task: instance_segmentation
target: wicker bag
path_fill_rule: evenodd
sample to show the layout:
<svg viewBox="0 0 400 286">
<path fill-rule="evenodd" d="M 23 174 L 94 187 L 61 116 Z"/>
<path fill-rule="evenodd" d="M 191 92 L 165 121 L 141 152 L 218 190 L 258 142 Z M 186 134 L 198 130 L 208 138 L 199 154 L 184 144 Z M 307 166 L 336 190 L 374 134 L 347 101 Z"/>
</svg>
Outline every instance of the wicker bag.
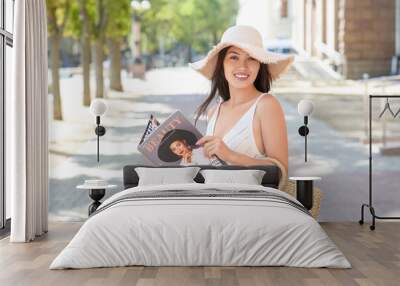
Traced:
<svg viewBox="0 0 400 286">
<path fill-rule="evenodd" d="M 313 206 L 310 211 L 311 215 L 316 219 L 318 218 L 320 211 L 320 205 L 322 197 L 322 193 L 320 189 L 314 186 L 313 189 Z M 281 190 L 292 196 L 296 198 L 296 182 L 292 180 L 287 180 L 287 182 L 283 188 Z"/>
<path fill-rule="evenodd" d="M 275 165 L 279 167 L 280 171 L 280 173 L 279 190 L 283 191 L 296 198 L 296 182 L 288 179 L 288 176 L 284 167 L 278 160 L 269 157 L 268 159 L 274 163 Z M 318 218 L 320 211 L 320 205 L 322 197 L 322 193 L 320 189 L 316 187 L 313 187 L 313 206 L 311 210 L 310 211 L 311 215 L 316 219 Z"/>
</svg>

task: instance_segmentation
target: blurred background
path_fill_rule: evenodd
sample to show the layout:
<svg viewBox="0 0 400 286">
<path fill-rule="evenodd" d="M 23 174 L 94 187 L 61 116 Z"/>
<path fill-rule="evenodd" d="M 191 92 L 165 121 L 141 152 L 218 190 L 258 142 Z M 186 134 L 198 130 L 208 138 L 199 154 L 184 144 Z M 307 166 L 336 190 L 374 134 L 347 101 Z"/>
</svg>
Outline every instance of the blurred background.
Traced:
<svg viewBox="0 0 400 286">
<path fill-rule="evenodd" d="M 400 0 L 132 0 L 47 0 L 49 71 L 49 96 L 50 218 L 54 220 L 81 220 L 87 217 L 87 206 L 91 203 L 86 193 L 75 188 L 86 179 L 95 178 L 104 179 L 119 186 L 118 190 L 107 192 L 107 197 L 122 188 L 122 169 L 125 164 L 146 163 L 136 148 L 151 113 L 161 122 L 175 110 L 182 110 L 191 120 L 197 107 L 206 98 L 210 82 L 189 68 L 188 63 L 202 58 L 216 44 L 227 27 L 237 24 L 251 25 L 261 32 L 267 50 L 296 55 L 296 60 L 289 72 L 273 84 L 272 92 L 280 101 L 285 111 L 289 138 L 289 175 L 321 176 L 322 180 L 316 184 L 324 192 L 320 220 L 328 221 L 359 220 L 360 204 L 368 199 L 368 94 L 398 94 L 400 90 L 399 62 L 400 50 Z M 373 103 L 374 181 L 376 208 L 380 215 L 400 215 L 400 191 L 398 186 L 400 170 L 400 117 L 386 116 L 378 117 L 386 102 L 376 99 Z M 309 161 L 304 163 L 304 139 L 296 132 L 303 119 L 297 112 L 297 104 L 302 98 L 314 101 L 315 110 L 310 119 Z M 93 98 L 104 98 L 109 110 L 101 119 L 107 133 L 100 139 L 100 163 L 96 161 L 95 119 L 88 110 Z M 400 110 L 400 100 L 390 98 L 390 105 L 394 111 Z M 206 121 L 202 120 L 197 124 L 200 131 L 205 132 Z"/>
</svg>

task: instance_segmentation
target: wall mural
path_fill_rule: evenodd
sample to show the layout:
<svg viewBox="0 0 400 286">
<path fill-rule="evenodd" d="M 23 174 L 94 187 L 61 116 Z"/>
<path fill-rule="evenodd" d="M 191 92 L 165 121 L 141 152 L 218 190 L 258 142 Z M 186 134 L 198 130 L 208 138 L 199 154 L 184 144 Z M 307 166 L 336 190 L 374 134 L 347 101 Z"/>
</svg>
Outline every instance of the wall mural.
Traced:
<svg viewBox="0 0 400 286">
<path fill-rule="evenodd" d="M 400 86 L 390 75 L 397 74 L 395 52 L 396 45 L 394 33 L 386 33 L 384 52 L 377 52 L 373 43 L 374 36 L 382 34 L 382 30 L 395 30 L 393 21 L 381 21 L 381 26 L 369 30 L 372 40 L 364 39 L 362 47 L 351 45 L 351 39 L 357 40 L 363 29 L 354 22 L 355 8 L 343 6 L 339 0 L 327 6 L 306 5 L 304 1 L 280 1 L 282 5 L 274 4 L 268 9 L 270 1 L 246 1 L 214 0 L 207 1 L 193 0 L 152 1 L 104 1 L 102 5 L 94 5 L 93 1 L 48 0 L 47 4 L 49 59 L 49 151 L 50 168 L 49 209 L 50 220 L 83 220 L 87 218 L 89 205 L 94 201 L 88 195 L 97 186 L 109 186 L 101 197 L 102 201 L 123 189 L 123 167 L 127 165 L 151 164 L 151 155 L 143 155 L 146 149 L 155 152 L 164 148 L 157 156 L 170 164 L 192 164 L 206 152 L 196 144 L 200 138 L 208 133 L 206 117 L 207 112 L 198 118 L 196 111 L 213 91 L 207 71 L 188 65 L 206 58 L 216 48 L 227 28 L 234 25 L 249 25 L 261 33 L 260 49 L 267 54 L 279 54 L 288 59 L 294 56 L 294 63 L 275 70 L 271 62 L 269 73 L 274 75 L 270 90 L 282 108 L 287 128 L 288 156 L 288 177 L 318 177 L 314 185 L 322 194 L 319 217 L 321 221 L 355 221 L 360 219 L 360 204 L 368 199 L 368 94 L 399 94 Z M 390 110 L 400 110 L 400 99 L 391 98 L 389 111 L 385 100 L 375 102 L 372 112 L 374 170 L 375 206 L 384 215 L 399 215 L 400 198 L 396 191 L 395 178 L 399 175 L 400 137 L 399 116 L 391 116 Z M 90 105 L 96 100 L 103 101 L 108 109 L 100 116 L 105 135 L 96 136 L 97 118 L 90 110 Z M 225 72 L 225 79 L 243 83 L 252 75 L 234 67 L 231 73 Z M 296 109 L 301 100 L 310 100 L 315 107 L 305 123 L 303 113 Z M 187 120 L 186 126 L 161 129 L 176 114 Z M 299 126 L 304 124 L 311 131 L 307 136 L 307 159 L 305 163 L 305 137 L 299 136 Z M 247 51 L 251 59 L 259 59 L 254 51 L 242 49 L 237 53 L 238 61 L 242 60 L 241 51 Z M 208 110 L 218 106 L 220 96 L 210 99 Z M 255 17 L 262 5 L 271 17 Z M 223 164 L 226 159 L 215 156 L 210 164 Z M 213 129 L 222 134 L 227 130 L 216 124 Z M 244 139 L 231 136 L 230 140 L 239 145 Z M 244 114 L 251 104 L 238 110 L 237 114 Z M 234 126 L 234 121 L 225 120 L 226 128 Z M 358 9 L 376 9 L 372 7 L 363 6 Z M 250 127 L 242 129 L 252 135 Z M 222 116 L 229 117 L 222 107 Z M 149 139 L 157 137 L 157 144 Z M 256 139 L 254 143 L 259 149 L 260 145 Z M 376 17 L 386 17 L 383 12 Z M 183 132 L 189 128 L 192 134 Z M 250 60 L 247 68 L 252 69 Z"/>
</svg>

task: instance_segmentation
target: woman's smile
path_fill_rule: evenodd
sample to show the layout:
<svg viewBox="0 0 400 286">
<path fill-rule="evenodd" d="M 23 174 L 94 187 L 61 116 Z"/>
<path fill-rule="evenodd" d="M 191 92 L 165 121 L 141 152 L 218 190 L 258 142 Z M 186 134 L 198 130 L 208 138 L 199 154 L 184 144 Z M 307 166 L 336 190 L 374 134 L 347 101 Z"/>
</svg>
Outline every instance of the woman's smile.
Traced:
<svg viewBox="0 0 400 286">
<path fill-rule="evenodd" d="M 248 79 L 249 77 L 249 73 L 239 72 L 233 74 L 235 78 L 241 81 L 244 81 Z"/>
</svg>

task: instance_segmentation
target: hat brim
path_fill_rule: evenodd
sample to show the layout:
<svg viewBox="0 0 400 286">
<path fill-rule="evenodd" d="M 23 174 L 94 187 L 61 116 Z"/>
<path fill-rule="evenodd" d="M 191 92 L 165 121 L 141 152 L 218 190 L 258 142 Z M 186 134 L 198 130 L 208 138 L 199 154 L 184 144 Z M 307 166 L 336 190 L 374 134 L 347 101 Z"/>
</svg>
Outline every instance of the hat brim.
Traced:
<svg viewBox="0 0 400 286">
<path fill-rule="evenodd" d="M 218 53 L 223 49 L 230 46 L 234 46 L 239 48 L 245 51 L 252 57 L 256 59 L 260 62 L 268 65 L 272 80 L 276 80 L 289 69 L 294 60 L 294 55 L 286 55 L 267 51 L 260 47 L 242 43 L 230 42 L 223 42 L 215 46 L 207 55 L 204 59 L 198 61 L 193 63 L 189 63 L 189 66 L 196 70 L 207 78 L 211 80 L 214 72 L 218 57 Z"/>
<path fill-rule="evenodd" d="M 165 162 L 175 162 L 181 160 L 182 158 L 171 151 L 170 146 L 174 141 L 184 139 L 187 143 L 190 146 L 194 145 L 197 141 L 197 139 L 196 135 L 189 131 L 181 129 L 175 129 L 170 131 L 171 133 L 164 137 L 160 143 L 159 147 L 157 152 L 160 159 Z"/>
</svg>

